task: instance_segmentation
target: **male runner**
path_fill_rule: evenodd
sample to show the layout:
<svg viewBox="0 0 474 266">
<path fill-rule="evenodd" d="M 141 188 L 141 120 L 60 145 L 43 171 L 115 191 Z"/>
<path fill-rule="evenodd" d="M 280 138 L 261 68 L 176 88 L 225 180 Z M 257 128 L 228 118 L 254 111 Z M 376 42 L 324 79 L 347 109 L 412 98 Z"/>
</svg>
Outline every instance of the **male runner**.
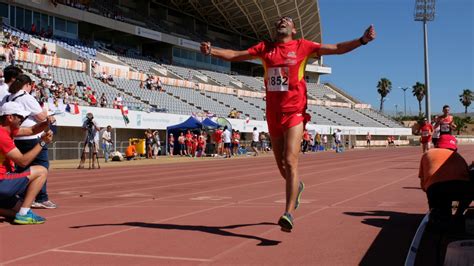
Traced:
<svg viewBox="0 0 474 266">
<path fill-rule="evenodd" d="M 270 136 L 275 158 L 282 177 L 286 179 L 286 204 L 285 211 L 278 222 L 283 231 L 290 232 L 294 223 L 292 212 L 298 207 L 304 186 L 299 180 L 297 168 L 298 164 L 298 157 L 301 147 L 300 143 L 305 125 L 311 118 L 306 112 L 307 101 L 306 84 L 304 79 L 305 67 L 309 58 L 333 54 L 344 54 L 366 44 L 374 39 L 376 35 L 374 27 L 370 26 L 360 38 L 336 44 L 321 44 L 306 40 L 293 38 L 297 32 L 293 19 L 286 16 L 275 21 L 275 42 L 261 42 L 247 50 L 239 51 L 212 47 L 210 42 L 201 42 L 201 52 L 206 55 L 211 55 L 229 61 L 241 61 L 256 58 L 261 59 L 265 70 L 266 104 L 266 115 Z"/>
<path fill-rule="evenodd" d="M 438 125 L 440 128 L 440 134 L 452 134 L 452 130 L 456 129 L 456 124 L 454 124 L 454 120 L 452 115 L 450 115 L 450 109 L 449 105 L 445 105 L 444 107 L 443 105 L 443 115 L 439 116 L 434 126 L 436 128 Z"/>
</svg>

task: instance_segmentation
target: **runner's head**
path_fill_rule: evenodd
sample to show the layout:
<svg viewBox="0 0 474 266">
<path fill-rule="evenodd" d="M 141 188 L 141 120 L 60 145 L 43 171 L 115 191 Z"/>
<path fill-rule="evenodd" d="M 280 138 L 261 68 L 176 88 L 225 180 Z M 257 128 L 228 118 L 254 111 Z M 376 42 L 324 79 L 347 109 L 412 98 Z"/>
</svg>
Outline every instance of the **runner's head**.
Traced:
<svg viewBox="0 0 474 266">
<path fill-rule="evenodd" d="M 448 105 L 444 105 L 443 108 L 443 114 L 445 115 L 449 115 L 450 110 L 450 106 Z"/>
<path fill-rule="evenodd" d="M 275 26 L 276 34 L 277 39 L 281 39 L 285 37 L 291 36 L 292 37 L 296 34 L 296 30 L 294 22 L 292 18 L 287 16 L 285 16 L 280 18 L 275 22 Z"/>
</svg>

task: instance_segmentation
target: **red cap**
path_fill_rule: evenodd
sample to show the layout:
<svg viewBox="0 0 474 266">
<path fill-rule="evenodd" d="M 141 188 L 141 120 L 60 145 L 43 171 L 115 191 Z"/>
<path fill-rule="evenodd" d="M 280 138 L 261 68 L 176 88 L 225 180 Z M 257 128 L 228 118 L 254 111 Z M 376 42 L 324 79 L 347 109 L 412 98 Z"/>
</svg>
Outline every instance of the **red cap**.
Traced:
<svg viewBox="0 0 474 266">
<path fill-rule="evenodd" d="M 456 146 L 457 141 L 455 137 L 451 135 L 447 134 L 444 134 L 439 137 L 437 148 L 449 149 L 453 150 L 457 150 L 457 144 Z"/>
</svg>

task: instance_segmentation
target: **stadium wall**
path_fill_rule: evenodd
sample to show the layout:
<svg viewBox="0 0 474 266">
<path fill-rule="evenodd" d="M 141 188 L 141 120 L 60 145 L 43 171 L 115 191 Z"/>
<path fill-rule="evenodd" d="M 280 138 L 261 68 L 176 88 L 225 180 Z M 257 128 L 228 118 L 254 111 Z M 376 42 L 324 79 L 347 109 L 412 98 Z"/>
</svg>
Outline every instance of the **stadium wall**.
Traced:
<svg viewBox="0 0 474 266">
<path fill-rule="evenodd" d="M 136 129 L 153 129 L 164 130 L 169 126 L 177 124 L 182 122 L 189 118 L 189 115 L 183 115 L 164 113 L 150 113 L 138 111 L 129 111 L 128 116 L 130 122 L 127 126 L 119 109 L 113 109 L 92 107 L 80 106 L 80 114 L 61 113 L 56 116 L 58 126 L 73 127 L 81 127 L 87 113 L 89 112 L 93 113 L 98 123 L 102 126 L 110 125 L 115 128 Z M 309 124 L 306 126 L 310 130 L 314 130 L 322 134 L 332 134 L 335 129 L 341 129 L 343 134 L 358 135 L 366 135 L 368 131 L 373 135 L 411 135 L 411 128 L 384 128 L 362 127 L 336 126 Z M 259 131 L 264 131 L 268 132 L 266 121 L 251 120 L 247 121 L 242 119 L 228 119 L 235 129 L 248 133 L 252 132 L 254 127 L 257 127 Z"/>
</svg>

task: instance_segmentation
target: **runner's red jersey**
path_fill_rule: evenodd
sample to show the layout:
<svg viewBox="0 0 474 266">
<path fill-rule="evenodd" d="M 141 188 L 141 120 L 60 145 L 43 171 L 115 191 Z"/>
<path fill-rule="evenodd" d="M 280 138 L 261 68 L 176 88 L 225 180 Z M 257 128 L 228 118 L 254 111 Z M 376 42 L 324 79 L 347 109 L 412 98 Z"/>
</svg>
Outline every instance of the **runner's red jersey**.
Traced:
<svg viewBox="0 0 474 266">
<path fill-rule="evenodd" d="M 305 110 L 307 103 L 307 91 L 304 76 L 307 62 L 310 57 L 315 57 L 321 46 L 321 44 L 302 39 L 298 39 L 285 43 L 279 43 L 261 42 L 254 46 L 248 49 L 249 54 L 262 60 L 263 65 L 265 72 L 264 79 L 266 90 L 266 98 L 267 112 L 271 111 L 292 112 Z"/>
<path fill-rule="evenodd" d="M 430 124 L 425 124 L 425 125 L 421 127 L 421 130 L 422 142 L 426 142 L 431 141 L 432 134 L 433 130 L 433 126 Z"/>
</svg>

